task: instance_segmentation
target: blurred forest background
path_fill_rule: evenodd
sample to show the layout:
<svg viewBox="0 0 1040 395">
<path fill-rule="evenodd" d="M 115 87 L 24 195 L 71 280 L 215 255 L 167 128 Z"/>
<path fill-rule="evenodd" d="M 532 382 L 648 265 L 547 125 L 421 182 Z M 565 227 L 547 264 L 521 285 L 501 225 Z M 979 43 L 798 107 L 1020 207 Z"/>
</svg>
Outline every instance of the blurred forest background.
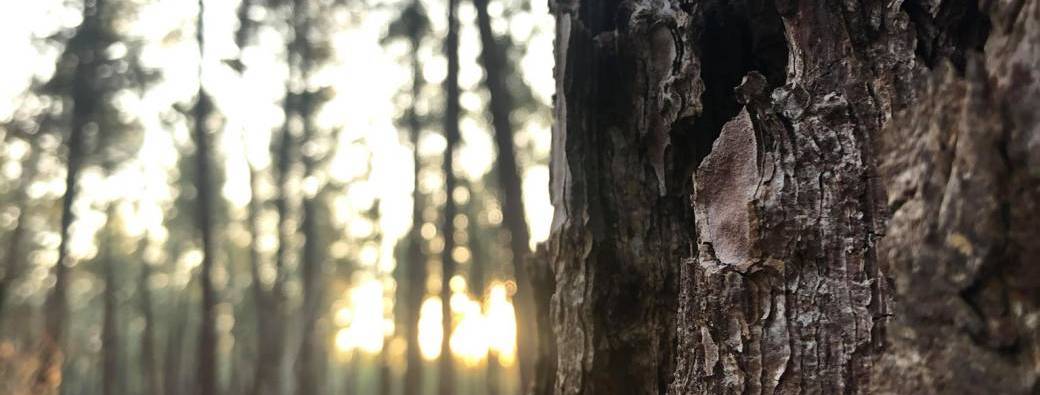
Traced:
<svg viewBox="0 0 1040 395">
<path fill-rule="evenodd" d="M 543 0 L 456 0 L 37 0 L 8 3 L 0 19 L 0 45 L 5 57 L 0 86 L 0 394 L 515 394 L 530 371 L 528 284 L 521 267 L 535 242 L 547 237 L 551 210 L 547 188 L 552 66 L 552 19 Z"/>
</svg>

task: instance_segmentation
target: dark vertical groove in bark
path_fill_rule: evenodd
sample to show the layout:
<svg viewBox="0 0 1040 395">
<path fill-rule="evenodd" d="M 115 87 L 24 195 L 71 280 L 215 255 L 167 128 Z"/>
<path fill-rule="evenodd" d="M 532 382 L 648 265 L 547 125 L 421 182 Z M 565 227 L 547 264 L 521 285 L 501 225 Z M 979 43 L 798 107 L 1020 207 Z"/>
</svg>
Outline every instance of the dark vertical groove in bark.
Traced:
<svg viewBox="0 0 1040 395">
<path fill-rule="evenodd" d="M 982 50 L 990 30 L 991 23 L 988 15 L 980 11 L 976 1 L 940 1 L 934 5 L 924 4 L 920 1 L 904 1 L 901 6 L 912 22 L 917 38 L 915 54 L 930 68 L 934 68 L 944 61 L 951 61 L 959 71 L 964 72 L 966 63 L 966 54 Z"/>
<path fill-rule="evenodd" d="M 204 9 L 203 0 L 198 0 L 199 9 L 197 25 L 197 39 L 200 57 L 198 93 L 193 113 L 194 121 L 193 133 L 196 146 L 195 158 L 197 171 L 195 182 L 198 198 L 197 224 L 200 232 L 203 256 L 199 274 L 202 303 L 198 345 L 196 389 L 200 395 L 213 395 L 217 394 L 216 359 L 217 335 L 215 326 L 217 297 L 212 280 L 215 251 L 212 216 L 213 196 L 211 176 L 209 131 L 206 124 L 211 111 L 211 105 L 202 83 L 202 76 L 204 52 Z"/>
<path fill-rule="evenodd" d="M 421 8 L 420 1 L 416 0 L 409 6 L 416 23 L 410 23 L 409 39 L 411 50 L 409 55 L 412 72 L 411 101 L 406 118 L 413 158 L 412 225 L 408 234 L 407 288 L 405 292 L 406 302 L 405 314 L 406 358 L 406 366 L 403 389 L 405 395 L 418 395 L 422 389 L 423 363 L 419 347 L 419 314 L 426 291 L 427 261 L 423 251 L 424 241 L 421 234 L 421 228 L 424 222 L 422 215 L 426 200 L 420 190 L 419 180 L 422 161 L 419 152 L 419 142 L 421 126 L 416 106 L 422 91 L 423 82 L 422 71 L 418 53 L 421 45 L 423 31 L 419 27 Z"/>
<path fill-rule="evenodd" d="M 487 0 L 474 0 L 482 47 L 480 59 L 485 71 L 485 84 L 490 94 L 490 106 L 495 143 L 497 147 L 496 170 L 503 203 L 503 221 L 510 236 L 510 247 L 517 290 L 514 298 L 517 324 L 517 354 L 520 371 L 521 388 L 525 389 L 530 385 L 533 368 L 533 352 L 537 344 L 534 322 L 534 301 L 531 294 L 531 282 L 524 266 L 530 251 L 528 244 L 530 239 L 525 216 L 519 165 L 517 161 L 510 118 L 514 104 L 503 74 L 507 59 L 502 47 L 497 42 L 492 30 Z"/>
<path fill-rule="evenodd" d="M 440 395 L 450 395 L 455 393 L 453 357 L 450 347 L 450 336 L 452 332 L 452 312 L 449 301 L 451 296 L 450 279 L 454 274 L 456 265 L 452 252 L 455 246 L 453 221 L 457 210 L 453 195 L 456 184 L 454 172 L 454 151 L 459 138 L 459 119 L 460 115 L 458 74 L 459 70 L 458 39 L 459 23 L 457 19 L 457 11 L 459 0 L 448 0 L 448 30 L 445 42 L 445 51 L 447 59 L 447 75 L 445 81 L 446 98 L 444 120 L 444 131 L 447 142 L 444 154 L 443 169 L 445 180 L 445 203 L 442 219 L 442 235 L 444 242 L 442 254 L 442 278 L 441 287 L 442 315 L 442 327 L 443 333 L 440 358 L 439 391 Z"/>
</svg>

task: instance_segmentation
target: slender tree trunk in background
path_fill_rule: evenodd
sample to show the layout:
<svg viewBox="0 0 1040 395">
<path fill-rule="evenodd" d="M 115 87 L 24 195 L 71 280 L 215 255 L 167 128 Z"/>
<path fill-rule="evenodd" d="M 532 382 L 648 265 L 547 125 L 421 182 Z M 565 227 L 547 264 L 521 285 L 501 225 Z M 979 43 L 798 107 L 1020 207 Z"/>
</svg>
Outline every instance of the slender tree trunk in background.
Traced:
<svg viewBox="0 0 1040 395">
<path fill-rule="evenodd" d="M 490 257 L 490 251 L 485 247 L 485 243 L 495 243 L 499 240 L 485 235 L 485 231 L 476 220 L 481 214 L 480 210 L 476 203 L 476 199 L 470 198 L 466 203 L 459 206 L 458 212 L 467 218 L 466 227 L 461 229 L 466 232 L 465 245 L 469 250 L 469 271 L 466 275 L 466 283 L 468 292 L 474 300 L 482 300 L 488 283 L 488 277 L 494 273 L 496 263 Z M 474 184 L 463 178 L 456 186 L 463 188 L 471 195 L 475 192 Z"/>
<path fill-rule="evenodd" d="M 237 320 L 244 316 L 242 310 L 249 309 L 245 302 L 245 298 L 233 297 L 230 311 L 231 317 L 235 320 L 226 335 L 229 339 L 230 346 L 222 359 L 218 359 L 224 367 L 224 374 L 217 377 L 224 377 L 219 388 L 222 393 L 243 395 L 248 392 L 242 384 L 243 350 L 247 348 L 246 344 L 250 341 L 249 336 L 249 326 L 237 324 Z M 225 271 L 226 276 L 224 281 L 226 289 L 240 290 L 242 282 L 240 278 L 241 266 L 236 263 L 241 262 L 237 249 L 228 248 L 224 250 L 228 264 Z"/>
<path fill-rule="evenodd" d="M 529 233 L 525 217 L 520 169 L 517 162 L 510 117 L 514 104 L 505 79 L 506 54 L 496 41 L 487 8 L 489 0 L 474 0 L 478 18 L 478 25 L 483 49 L 480 57 L 485 73 L 485 84 L 490 94 L 490 110 L 494 132 L 494 140 L 498 151 L 496 167 L 503 205 L 503 221 L 510 235 L 510 247 L 517 290 L 514 298 L 517 324 L 517 356 L 520 369 L 521 387 L 525 391 L 529 385 L 534 367 L 534 352 L 538 341 L 534 318 L 534 301 L 531 291 L 531 282 L 524 266 L 529 254 Z"/>
<path fill-rule="evenodd" d="M 148 394 L 163 395 L 163 388 L 157 360 L 155 332 L 156 328 L 150 283 L 153 263 L 148 261 L 146 257 L 148 245 L 148 235 L 144 234 L 137 250 L 140 256 L 141 271 L 138 286 L 139 300 L 141 312 L 144 322 L 141 338 L 141 350 L 140 355 L 143 374 L 144 388 Z"/>
<path fill-rule="evenodd" d="M 270 346 L 271 334 L 269 322 L 270 318 L 265 314 L 271 310 L 270 296 L 264 288 L 260 273 L 261 258 L 259 249 L 260 235 L 260 227 L 259 220 L 261 203 L 258 196 L 258 174 L 251 164 L 249 164 L 249 181 L 251 197 L 247 207 L 247 219 L 250 229 L 250 247 L 249 256 L 251 287 L 256 319 L 257 358 L 254 362 L 255 369 L 250 389 L 250 393 L 254 395 L 262 395 L 265 388 L 270 388 L 269 380 L 274 379 L 273 369 L 270 363 Z"/>
<path fill-rule="evenodd" d="M 285 339 L 288 329 L 285 307 L 287 300 L 285 285 L 288 279 L 287 264 L 291 250 L 290 240 L 295 231 L 289 228 L 290 210 L 289 204 L 290 184 L 290 173 L 293 159 L 292 154 L 295 143 L 290 127 L 291 120 L 296 112 L 298 97 L 292 91 L 291 84 L 287 83 L 283 106 L 285 117 L 274 152 L 275 174 L 277 186 L 277 195 L 275 199 L 275 205 L 278 217 L 277 232 L 278 244 L 275 260 L 275 277 L 271 292 L 270 303 L 265 318 L 269 321 L 270 339 L 266 340 L 267 358 L 262 363 L 268 365 L 265 369 L 270 375 L 267 379 L 270 384 L 260 390 L 264 392 L 271 391 L 275 394 L 281 394 L 283 365 L 285 358 Z M 290 80 L 296 77 L 297 68 L 294 63 L 297 51 L 295 44 L 289 44 L 287 50 L 287 61 L 290 72 Z"/>
<path fill-rule="evenodd" d="M 280 371 L 278 364 L 281 347 L 277 345 L 279 340 L 274 337 L 272 327 L 281 324 L 277 315 L 270 314 L 276 311 L 274 291 L 268 292 L 264 287 L 260 273 L 261 255 L 259 248 L 260 238 L 260 225 L 259 220 L 263 202 L 259 199 L 258 173 L 251 163 L 247 163 L 251 197 L 247 207 L 247 219 L 250 235 L 249 260 L 250 288 L 252 294 L 255 323 L 256 355 L 253 359 L 253 373 L 248 385 L 248 393 L 254 395 L 277 393 L 280 386 Z M 250 9 L 254 4 L 254 0 L 242 0 L 237 10 L 237 18 L 240 24 L 235 34 L 235 42 L 239 50 L 239 61 L 240 63 L 243 51 L 255 30 L 255 23 L 249 16 Z M 239 62 L 237 71 L 241 74 L 245 69 Z"/>
<path fill-rule="evenodd" d="M 500 383 L 501 377 L 500 360 L 498 354 L 495 352 L 490 352 L 487 354 L 485 388 L 485 394 L 490 395 L 497 395 L 501 393 Z M 526 387 L 523 381 L 521 381 L 521 391 L 523 391 Z"/>
<path fill-rule="evenodd" d="M 167 336 L 165 348 L 164 377 L 163 382 L 165 395 L 182 394 L 182 389 L 186 389 L 184 379 L 185 373 L 183 369 L 184 356 L 184 340 L 186 335 L 191 304 L 189 300 L 175 297 L 173 315 L 170 320 L 171 326 Z"/>
<path fill-rule="evenodd" d="M 119 342 L 119 336 L 117 311 L 118 307 L 118 286 L 113 259 L 111 252 L 113 247 L 112 232 L 116 231 L 112 223 L 115 219 L 114 204 L 109 204 L 106 213 L 107 222 L 104 229 L 101 243 L 104 286 L 103 297 L 104 301 L 102 331 L 102 389 L 104 395 L 117 395 L 121 393 L 119 383 L 120 379 L 119 356 L 121 349 Z"/>
<path fill-rule="evenodd" d="M 8 247 L 4 253 L 5 260 L 4 267 L 0 273 L 0 307 L 0 326 L 1 328 L 6 312 L 5 307 L 8 293 L 15 280 L 19 276 L 23 266 L 24 259 L 21 247 L 25 240 L 28 205 L 23 203 L 18 209 L 18 214 L 15 220 L 15 225 L 9 236 Z M 18 202 L 28 202 L 24 199 L 19 199 Z"/>
<path fill-rule="evenodd" d="M 30 208 L 29 202 L 28 189 L 36 177 L 39 169 L 39 147 L 32 141 L 28 141 L 30 148 L 29 154 L 22 165 L 25 170 L 21 177 L 20 183 L 17 188 L 16 202 L 20 205 L 17 211 L 17 215 L 14 221 L 14 227 L 9 235 L 8 247 L 4 254 L 4 266 L 0 271 L 0 328 L 3 328 L 3 323 L 5 318 L 7 297 L 14 282 L 21 276 L 25 263 L 25 255 L 22 248 L 27 234 L 28 212 Z"/>
<path fill-rule="evenodd" d="M 255 31 L 255 24 L 249 14 L 256 0 L 241 0 L 236 11 L 236 14 L 239 25 L 235 32 L 234 42 L 238 48 L 239 52 L 237 61 L 241 61 L 242 55 L 241 53 L 247 45 Z M 244 70 L 238 70 L 240 73 Z"/>
<path fill-rule="evenodd" d="M 407 118 L 409 139 L 412 145 L 412 226 L 408 234 L 408 253 L 405 296 L 405 337 L 407 344 L 405 353 L 405 376 L 404 391 L 405 395 L 418 395 L 422 389 L 422 354 L 419 350 L 419 312 L 422 308 L 422 300 L 426 295 L 426 257 L 423 251 L 422 227 L 423 223 L 422 212 L 425 206 L 425 197 L 419 189 L 419 174 L 422 167 L 422 159 L 419 155 L 419 136 L 422 131 L 422 127 L 416 107 L 422 92 L 422 65 L 419 60 L 419 48 L 422 44 L 422 37 L 425 32 L 418 21 L 426 22 L 421 14 L 421 4 L 416 0 L 410 5 L 415 23 L 408 24 L 409 28 L 408 36 L 412 51 L 408 54 L 412 72 L 411 101 L 408 110 Z"/>
<path fill-rule="evenodd" d="M 318 347 L 321 342 L 318 329 L 318 319 L 323 303 L 322 296 L 323 292 L 322 269 L 318 250 L 322 247 L 318 245 L 319 237 L 316 224 L 317 216 L 317 202 L 312 198 L 305 198 L 303 202 L 301 228 L 306 241 L 304 248 L 301 272 L 303 293 L 303 326 L 301 343 L 296 365 L 298 393 L 303 395 L 316 393 L 320 386 L 316 360 L 320 351 Z"/>
<path fill-rule="evenodd" d="M 405 293 L 406 312 L 404 333 L 406 337 L 406 367 L 404 381 L 404 395 L 418 395 L 422 388 L 423 362 L 419 346 L 419 315 L 426 292 L 427 260 L 423 250 L 424 240 L 421 234 L 421 228 L 424 222 L 423 217 L 425 198 L 420 189 L 420 171 L 422 167 L 422 159 L 419 153 L 419 142 L 421 126 L 416 106 L 422 91 L 423 82 L 422 71 L 418 53 L 420 48 L 423 33 L 413 24 L 408 25 L 416 29 L 409 32 L 411 50 L 409 54 L 412 72 L 411 101 L 407 115 L 407 122 L 413 157 L 413 202 L 412 225 L 408 233 L 407 268 L 407 281 Z M 412 6 L 418 14 L 419 6 L 417 0 Z"/>
<path fill-rule="evenodd" d="M 64 356 L 63 351 L 68 310 L 67 291 L 70 261 L 68 250 L 71 224 L 75 221 L 72 206 L 78 194 L 78 176 L 84 161 L 84 137 L 98 110 L 99 88 L 96 81 L 97 67 L 96 56 L 98 51 L 91 39 L 100 33 L 100 15 L 104 9 L 104 0 L 84 3 L 83 21 L 70 45 L 81 46 L 73 50 L 78 60 L 72 85 L 72 112 L 71 129 L 66 141 L 67 157 L 65 192 L 63 199 L 57 262 L 54 267 L 55 282 L 45 302 L 45 320 L 41 358 L 32 393 L 49 393 L 55 388 L 60 390 Z"/>
<path fill-rule="evenodd" d="M 270 338 L 264 341 L 267 357 L 262 363 L 268 366 L 263 369 L 270 374 L 265 379 L 269 384 L 260 390 L 262 394 L 271 391 L 275 393 L 280 393 L 285 344 L 284 339 L 287 329 L 284 307 L 287 298 L 285 290 L 285 285 L 288 275 L 286 271 L 286 262 L 290 251 L 289 240 L 292 233 L 288 227 L 289 220 L 288 195 L 289 150 L 292 144 L 292 140 L 286 125 L 281 133 L 278 144 L 276 162 L 277 195 L 275 199 L 275 205 L 278 216 L 277 234 L 279 243 L 276 251 L 275 264 L 275 276 L 265 310 L 263 314 L 270 332 Z M 287 94 L 286 101 L 291 100 Z"/>
<path fill-rule="evenodd" d="M 304 196 L 302 203 L 302 214 L 300 230 L 305 240 L 301 257 L 301 271 L 303 302 L 303 325 L 300 348 L 295 368 L 297 375 L 297 393 L 301 395 L 316 394 L 320 389 L 317 359 L 321 342 L 318 331 L 318 320 L 323 304 L 323 283 L 321 274 L 323 270 L 320 253 L 323 248 L 318 231 L 317 216 L 318 202 L 316 196 Z M 299 73 L 305 90 L 298 101 L 297 115 L 301 120 L 303 138 L 298 147 L 313 141 L 315 132 L 312 120 L 314 99 L 315 94 L 308 83 L 314 60 L 308 35 L 310 13 L 306 0 L 295 0 L 293 12 L 294 37 L 292 41 L 298 55 Z M 304 180 L 314 176 L 317 159 L 305 152 L 301 152 L 300 159 L 302 163 Z"/>
<path fill-rule="evenodd" d="M 445 81 L 446 100 L 444 118 L 444 131 L 447 143 L 444 154 L 443 169 L 445 180 L 445 204 L 442 219 L 442 235 L 443 239 L 441 296 L 442 304 L 442 327 L 443 333 L 440 358 L 439 387 L 439 395 L 451 395 L 455 393 L 453 358 L 450 347 L 450 338 L 453 318 L 450 303 L 451 292 L 450 279 L 454 274 L 456 265 L 452 253 L 455 246 L 454 237 L 454 219 L 457 210 L 453 195 L 456 184 L 453 161 L 455 147 L 459 139 L 459 121 L 460 114 L 458 76 L 459 65 L 458 50 L 458 33 L 459 25 L 457 17 L 458 0 L 448 0 L 448 30 L 445 42 L 445 51 L 447 59 L 447 75 Z"/>
<path fill-rule="evenodd" d="M 349 361 L 346 365 L 346 371 L 344 375 L 344 395 L 352 395 L 358 393 L 358 386 L 360 374 L 361 356 L 359 351 L 352 351 L 352 355 L 349 357 Z"/>
<path fill-rule="evenodd" d="M 198 93 L 193 113 L 194 121 L 194 138 L 196 146 L 195 156 L 197 173 L 195 179 L 198 205 L 197 224 L 200 232 L 203 255 L 199 274 L 202 302 L 198 344 L 196 389 L 200 395 L 213 395 L 217 393 L 216 359 L 217 335 L 215 326 L 217 297 L 212 280 L 215 251 L 215 242 L 213 233 L 212 218 L 213 195 L 211 177 L 209 134 L 206 123 L 211 111 L 211 104 L 202 83 L 204 51 L 204 26 L 203 22 L 204 10 L 203 0 L 199 0 L 199 7 L 197 35 L 200 57 L 199 75 L 200 79 Z"/>
<path fill-rule="evenodd" d="M 202 305 L 199 341 L 199 353 L 198 378 L 199 390 L 201 394 L 214 394 L 216 390 L 215 353 L 217 338 L 215 325 L 217 296 L 212 280 L 214 244 L 211 214 L 205 214 L 210 212 L 212 193 L 208 189 L 209 177 L 200 175 L 210 171 L 208 160 L 203 158 L 208 155 L 208 149 L 197 149 L 197 166 L 200 173 L 198 187 L 200 203 L 199 226 L 202 231 L 203 243 L 203 260 L 200 272 L 200 284 L 202 291 Z M 200 147 L 209 144 L 200 142 L 208 137 L 204 130 L 195 134 Z M 208 116 L 208 110 L 196 110 L 196 116 Z M 197 106 L 204 107 L 210 105 L 206 103 Z M 208 98 L 203 98 L 199 100 L 208 102 Z M 198 123 L 195 127 L 204 127 Z"/>
<path fill-rule="evenodd" d="M 557 20 L 557 57 L 551 193 L 555 209 L 547 261 L 552 271 L 550 297 L 539 297 L 539 325 L 555 334 L 555 370 L 538 372 L 539 393 L 734 393 L 961 392 L 1030 393 L 1038 390 L 1038 331 L 1028 318 L 1037 312 L 1040 273 L 1027 262 L 1039 252 L 1031 240 L 1038 237 L 1038 139 L 1040 4 L 1034 0 L 978 6 L 970 1 L 859 3 L 740 1 L 646 1 L 600 2 L 569 0 L 552 4 Z"/>
<path fill-rule="evenodd" d="M 532 287 L 532 298 L 534 302 L 534 320 L 539 340 L 533 352 L 534 356 L 534 366 L 531 381 L 527 383 L 527 388 L 521 391 L 522 394 L 550 394 L 554 389 L 555 384 L 557 360 L 556 343 L 551 320 L 551 299 L 555 289 L 555 277 L 552 269 L 549 264 L 547 243 L 540 243 L 525 265 Z"/>
<path fill-rule="evenodd" d="M 391 370 L 389 350 L 390 342 L 388 337 L 384 338 L 382 353 L 381 351 L 378 358 L 379 362 L 379 387 L 378 391 L 379 395 L 389 395 L 393 393 L 392 388 L 392 374 Z"/>
</svg>

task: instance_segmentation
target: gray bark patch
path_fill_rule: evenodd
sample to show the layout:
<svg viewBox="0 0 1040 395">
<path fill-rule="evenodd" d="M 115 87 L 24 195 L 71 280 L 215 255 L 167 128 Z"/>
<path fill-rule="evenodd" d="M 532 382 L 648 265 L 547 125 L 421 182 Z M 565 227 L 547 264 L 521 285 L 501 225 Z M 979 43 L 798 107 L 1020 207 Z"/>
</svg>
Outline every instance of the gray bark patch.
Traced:
<svg viewBox="0 0 1040 395">
<path fill-rule="evenodd" d="M 724 125 L 711 153 L 705 158 L 695 175 L 695 210 L 701 242 L 711 244 L 718 260 L 725 264 L 734 265 L 742 272 L 750 266 L 752 256 L 748 205 L 753 199 L 759 179 L 759 173 L 756 162 L 757 152 L 754 130 L 749 114 L 745 109 Z"/>
</svg>

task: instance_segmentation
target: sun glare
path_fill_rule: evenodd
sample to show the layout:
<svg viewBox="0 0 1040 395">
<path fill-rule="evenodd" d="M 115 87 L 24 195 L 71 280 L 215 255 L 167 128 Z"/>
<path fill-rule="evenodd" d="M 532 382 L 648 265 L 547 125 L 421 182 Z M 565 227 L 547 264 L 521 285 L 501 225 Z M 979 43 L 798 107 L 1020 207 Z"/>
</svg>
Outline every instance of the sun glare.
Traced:
<svg viewBox="0 0 1040 395">
<path fill-rule="evenodd" d="M 455 293 L 452 297 L 452 310 L 457 322 L 450 339 L 449 344 L 454 355 L 461 360 L 468 366 L 476 366 L 486 357 L 488 349 L 488 337 L 486 331 L 486 320 L 481 311 L 481 306 L 479 302 L 470 298 L 469 293 Z"/>
<path fill-rule="evenodd" d="M 441 343 L 443 338 L 442 321 L 442 300 L 438 297 L 429 297 L 423 303 L 420 310 L 419 329 L 419 337 L 418 339 L 420 351 L 424 359 L 429 360 L 435 360 L 440 356 L 441 350 Z"/>
<path fill-rule="evenodd" d="M 449 345 L 455 357 L 459 359 L 468 366 L 476 366 L 486 359 L 490 351 L 498 357 L 499 363 L 510 367 L 516 360 L 516 326 L 514 308 L 510 298 L 510 283 L 494 281 L 489 288 L 487 298 L 483 305 L 468 293 L 464 278 L 455 276 L 450 283 L 453 291 L 450 303 L 453 314 L 453 330 L 450 336 Z M 420 310 L 419 331 L 419 346 L 422 356 L 427 360 L 436 360 L 440 355 L 443 332 L 442 327 L 441 299 L 437 297 L 429 297 L 424 302 Z"/>
<path fill-rule="evenodd" d="M 500 363 L 507 366 L 512 365 L 516 357 L 516 335 L 517 331 L 513 304 L 509 298 L 507 287 L 505 283 L 496 282 L 491 285 L 486 305 L 486 327 L 484 332 L 489 336 L 488 343 L 490 350 L 497 354 Z"/>
<path fill-rule="evenodd" d="M 392 335 L 393 325 L 385 318 L 383 283 L 376 278 L 368 278 L 348 291 L 347 307 L 343 307 L 336 312 L 335 319 L 336 323 L 345 326 L 336 333 L 335 344 L 340 352 L 348 352 L 356 349 L 368 353 L 378 353 L 382 350 L 385 337 L 389 331 Z"/>
</svg>

